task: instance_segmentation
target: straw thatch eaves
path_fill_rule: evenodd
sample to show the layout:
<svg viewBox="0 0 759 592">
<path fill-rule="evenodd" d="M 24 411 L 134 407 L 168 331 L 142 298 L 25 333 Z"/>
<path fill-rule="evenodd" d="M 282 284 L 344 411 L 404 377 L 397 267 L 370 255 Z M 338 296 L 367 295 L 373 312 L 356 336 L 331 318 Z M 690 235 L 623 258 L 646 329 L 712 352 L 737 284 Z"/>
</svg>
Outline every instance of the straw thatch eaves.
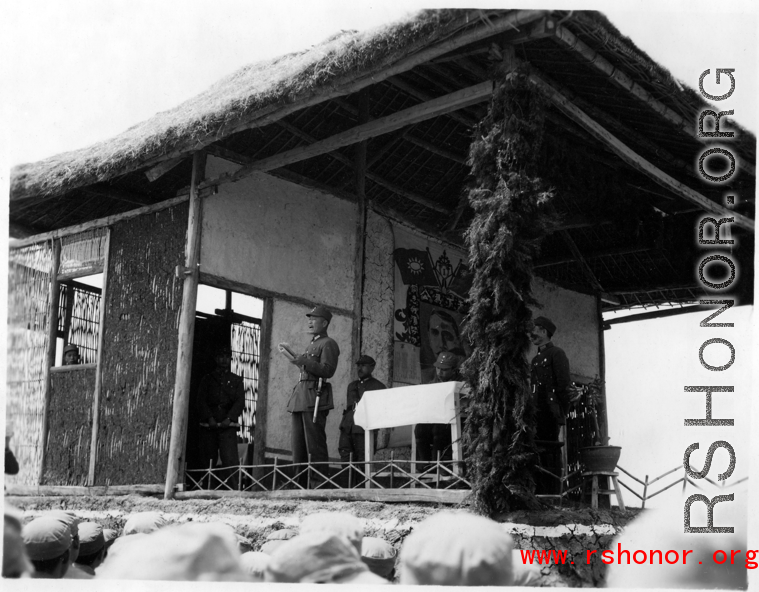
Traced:
<svg viewBox="0 0 759 592">
<path fill-rule="evenodd" d="M 706 105 L 698 93 L 681 84 L 619 33 L 601 14 L 588 12 L 489 10 L 467 11 L 425 11 L 396 23 L 365 33 L 344 32 L 306 51 L 245 67 L 191 100 L 135 126 L 111 140 L 13 169 L 10 208 L 11 227 L 18 232 L 41 233 L 163 201 L 185 191 L 190 179 L 192 152 L 205 146 L 211 154 L 352 200 L 354 172 L 352 143 L 367 139 L 366 195 L 371 207 L 458 244 L 472 214 L 461 198 L 468 180 L 467 153 L 473 127 L 488 108 L 481 84 L 494 78 L 500 58 L 513 45 L 518 59 L 530 63 L 540 88 L 550 93 L 544 148 L 545 177 L 556 185 L 564 226 L 546 241 L 537 272 L 546 279 L 575 290 L 606 294 L 608 308 L 691 301 L 701 296 L 693 271 L 697 258 L 694 229 L 696 217 L 729 192 L 737 196 L 743 229 L 733 229 L 741 247 L 734 254 L 742 265 L 741 287 L 747 291 L 753 283 L 755 136 L 723 118 L 722 128 L 738 132 L 729 144 L 740 159 L 737 173 L 722 187 L 705 184 L 694 166 L 706 143 L 694 136 L 699 113 Z M 478 97 L 395 128 L 382 126 L 362 136 L 350 132 L 364 121 L 374 122 L 436 99 L 445 103 L 458 91 Z M 668 185 L 643 173 L 570 110 L 578 109 L 680 186 Z M 339 135 L 346 139 L 317 150 L 313 144 Z M 365 99 L 368 117 L 360 120 L 359 111 Z M 753 298 L 749 290 L 739 296 L 743 304 Z"/>
</svg>

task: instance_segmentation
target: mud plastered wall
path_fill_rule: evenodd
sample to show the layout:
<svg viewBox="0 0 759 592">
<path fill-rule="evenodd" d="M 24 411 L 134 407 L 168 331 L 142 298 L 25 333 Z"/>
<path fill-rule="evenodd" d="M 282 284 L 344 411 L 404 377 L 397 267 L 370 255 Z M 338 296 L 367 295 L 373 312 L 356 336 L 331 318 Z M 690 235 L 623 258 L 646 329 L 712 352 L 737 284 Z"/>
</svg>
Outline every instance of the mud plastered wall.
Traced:
<svg viewBox="0 0 759 592">
<path fill-rule="evenodd" d="M 288 401 L 295 385 L 299 378 L 299 370 L 276 350 L 276 345 L 282 342 L 288 342 L 296 352 L 304 352 L 311 340 L 311 335 L 306 332 L 308 307 L 284 301 L 275 300 L 273 314 L 274 321 L 272 329 L 272 354 L 268 386 L 267 429 L 267 447 L 291 451 L 291 415 L 286 410 Z M 347 385 L 351 380 L 351 361 L 354 357 L 351 347 L 352 320 L 347 316 L 334 314 L 327 333 L 338 343 L 340 354 L 336 374 L 328 381 L 332 384 L 335 409 L 328 414 L 326 428 L 329 456 L 333 458 L 339 458 L 338 448 L 339 426 L 346 400 Z"/>
<path fill-rule="evenodd" d="M 187 203 L 168 209 L 116 224 L 112 227 L 106 296 L 107 302 L 104 325 L 104 349 L 102 363 L 102 387 L 98 452 L 95 477 L 95 485 L 156 484 L 165 482 L 177 353 L 177 333 L 183 282 L 175 277 L 175 267 L 184 263 L 188 208 Z"/>
<path fill-rule="evenodd" d="M 394 243 L 391 224 L 383 217 L 369 210 L 367 218 L 367 224 L 365 254 L 365 274 L 363 296 L 362 342 L 362 353 L 372 356 L 377 363 L 373 376 L 390 387 L 392 376 L 394 291 L 393 258 Z"/>
<path fill-rule="evenodd" d="M 46 453 L 45 469 L 42 484 L 47 485 L 68 485 L 85 486 L 88 474 L 91 444 L 91 419 L 96 370 L 95 365 L 73 369 L 56 369 L 51 371 L 51 391 L 49 409 L 49 428 Z"/>
<path fill-rule="evenodd" d="M 332 196 L 261 174 L 234 184 L 222 186 L 219 194 L 204 200 L 201 251 L 201 271 L 280 294 L 347 310 L 353 308 L 356 206 Z"/>
<path fill-rule="evenodd" d="M 549 318 L 557 327 L 557 331 L 552 340 L 554 344 L 562 348 L 566 353 L 570 363 L 570 372 L 591 379 L 600 373 L 598 326 L 595 297 L 563 289 L 537 278 L 533 284 L 533 294 L 544 307 L 533 311 L 534 316 L 543 316 Z M 531 360 L 536 353 L 536 348 L 532 345 L 527 357 Z"/>
</svg>

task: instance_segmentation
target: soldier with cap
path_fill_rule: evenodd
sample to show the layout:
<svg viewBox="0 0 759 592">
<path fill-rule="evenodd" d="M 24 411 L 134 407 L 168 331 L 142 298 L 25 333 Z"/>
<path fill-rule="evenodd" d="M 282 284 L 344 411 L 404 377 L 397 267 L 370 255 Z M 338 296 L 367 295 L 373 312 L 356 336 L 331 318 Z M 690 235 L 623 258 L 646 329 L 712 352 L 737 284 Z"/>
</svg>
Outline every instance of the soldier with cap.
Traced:
<svg viewBox="0 0 759 592">
<path fill-rule="evenodd" d="M 530 337 L 531 342 L 537 347 L 537 353 L 531 363 L 531 385 L 535 412 L 536 440 L 547 442 L 557 442 L 561 425 L 565 425 L 565 416 L 569 409 L 571 382 L 569 362 L 564 351 L 552 343 L 551 339 L 556 330 L 555 324 L 546 317 L 540 316 L 534 319 Z M 541 462 L 546 469 L 555 473 L 560 471 L 556 448 L 546 448 L 541 455 Z M 545 478 L 541 474 L 537 480 L 538 493 L 553 493 L 558 483 L 549 477 Z"/>
<path fill-rule="evenodd" d="M 200 438 L 200 451 L 205 467 L 215 463 L 218 456 L 220 456 L 226 482 L 232 489 L 237 489 L 237 473 L 233 468 L 239 465 L 237 438 L 238 419 L 242 412 L 245 404 L 243 379 L 230 371 L 231 357 L 231 348 L 227 345 L 222 345 L 215 354 L 215 370 L 202 378 L 198 393 L 199 415 L 202 428 Z"/>
<path fill-rule="evenodd" d="M 69 344 L 64 347 L 63 354 L 63 359 L 62 366 L 76 365 L 80 364 L 80 355 L 79 350 L 77 346 L 73 344 Z"/>
<path fill-rule="evenodd" d="M 354 424 L 354 413 L 357 405 L 366 391 L 383 390 L 387 388 L 383 383 L 372 376 L 376 363 L 374 359 L 367 355 L 361 355 L 356 363 L 357 367 L 358 380 L 351 382 L 347 388 L 347 404 L 339 427 L 340 433 L 338 448 L 342 462 L 348 462 L 351 458 L 355 462 L 363 462 L 365 455 L 364 429 Z"/>
<path fill-rule="evenodd" d="M 43 516 L 33 520 L 25 525 L 22 530 L 22 536 L 28 556 L 35 568 L 34 578 L 59 579 L 64 577 L 70 565 L 72 539 L 70 527 L 57 517 L 49 516 Z"/>
<path fill-rule="evenodd" d="M 451 445 L 451 424 L 417 424 L 414 432 L 416 440 L 417 452 L 417 460 L 427 463 L 437 459 L 437 452 L 441 453 L 441 459 L 449 460 L 452 456 Z M 464 381 L 458 370 L 460 360 L 458 356 L 448 351 L 444 351 L 439 353 L 434 365 L 436 374 L 434 378 L 426 382 L 426 384 L 440 383 L 454 381 Z"/>
<path fill-rule="evenodd" d="M 94 522 L 83 522 L 78 525 L 78 534 L 80 543 L 79 554 L 75 561 L 75 565 L 88 575 L 95 576 L 95 569 L 102 563 L 106 556 L 107 550 L 103 527 L 99 524 Z"/>
<path fill-rule="evenodd" d="M 334 408 L 331 384 L 326 382 L 336 371 L 340 350 L 335 340 L 328 336 L 327 329 L 332 318 L 331 312 L 325 306 L 316 306 L 306 315 L 308 319 L 308 331 L 313 337 L 304 354 L 294 357 L 290 362 L 300 368 L 300 376 L 287 405 L 287 410 L 292 416 L 292 441 L 293 463 L 308 463 L 310 454 L 312 463 L 325 463 L 314 467 L 320 472 L 326 475 L 328 468 L 328 453 L 325 427 L 329 410 Z M 324 480 L 317 474 L 311 481 L 317 485 Z"/>
</svg>

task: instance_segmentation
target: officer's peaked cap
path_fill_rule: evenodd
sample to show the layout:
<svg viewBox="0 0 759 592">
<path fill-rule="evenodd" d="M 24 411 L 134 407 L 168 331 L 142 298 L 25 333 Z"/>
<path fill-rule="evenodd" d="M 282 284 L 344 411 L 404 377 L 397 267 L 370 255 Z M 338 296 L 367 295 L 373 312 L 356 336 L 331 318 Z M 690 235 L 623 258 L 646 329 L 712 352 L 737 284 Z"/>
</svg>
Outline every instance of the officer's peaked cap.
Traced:
<svg viewBox="0 0 759 592">
<path fill-rule="evenodd" d="M 548 332 L 549 336 L 552 336 L 556 331 L 556 327 L 554 323 L 549 319 L 543 316 L 539 316 L 533 320 L 534 325 L 539 326 L 543 328 Z"/>
<path fill-rule="evenodd" d="M 434 366 L 441 369 L 453 369 L 457 367 L 459 362 L 458 356 L 450 352 L 444 351 L 439 354 Z"/>
<path fill-rule="evenodd" d="M 375 365 L 376 363 L 374 359 L 370 356 L 364 354 L 360 356 L 356 363 L 356 365 Z"/>
<path fill-rule="evenodd" d="M 311 317 L 319 317 L 323 318 L 329 322 L 332 318 L 332 313 L 324 306 L 320 305 L 313 308 L 306 316 Z"/>
</svg>

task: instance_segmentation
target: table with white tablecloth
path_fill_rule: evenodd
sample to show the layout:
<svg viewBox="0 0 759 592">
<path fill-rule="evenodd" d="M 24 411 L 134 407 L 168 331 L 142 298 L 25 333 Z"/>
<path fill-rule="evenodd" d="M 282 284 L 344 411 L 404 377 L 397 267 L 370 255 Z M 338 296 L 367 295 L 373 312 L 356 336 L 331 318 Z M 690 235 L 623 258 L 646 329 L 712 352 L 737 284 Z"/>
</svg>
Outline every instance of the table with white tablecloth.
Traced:
<svg viewBox="0 0 759 592">
<path fill-rule="evenodd" d="M 373 438 L 369 437 L 372 430 L 425 423 L 444 424 L 451 424 L 453 460 L 460 461 L 462 457 L 460 437 L 461 433 L 461 417 L 456 411 L 459 407 L 459 396 L 465 387 L 464 382 L 449 382 L 407 386 L 381 390 L 365 392 L 355 410 L 354 422 L 365 430 L 365 453 L 367 462 L 373 459 Z M 416 446 L 412 435 L 412 463 L 415 464 Z M 458 461 L 454 465 L 454 470 L 458 472 Z M 368 463 L 365 471 L 370 474 Z M 369 480 L 365 486 L 369 487 Z"/>
</svg>

